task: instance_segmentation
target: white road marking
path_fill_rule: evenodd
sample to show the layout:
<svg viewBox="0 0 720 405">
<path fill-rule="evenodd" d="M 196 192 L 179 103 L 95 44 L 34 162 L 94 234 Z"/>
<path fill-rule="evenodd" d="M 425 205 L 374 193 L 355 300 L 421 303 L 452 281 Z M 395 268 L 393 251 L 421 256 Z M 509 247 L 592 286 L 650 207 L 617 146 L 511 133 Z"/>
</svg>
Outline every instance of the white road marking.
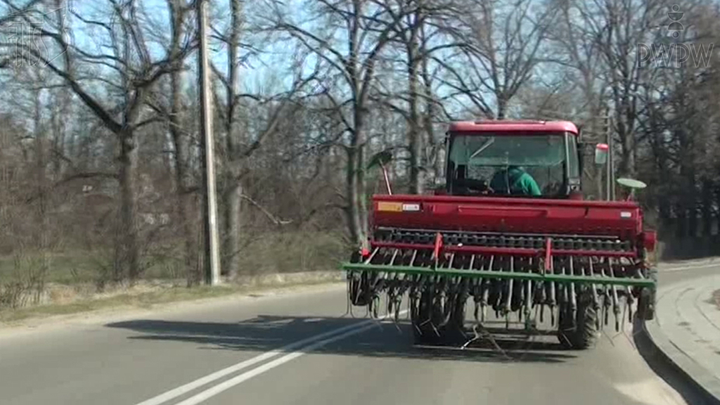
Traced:
<svg viewBox="0 0 720 405">
<path fill-rule="evenodd" d="M 375 325 L 367 325 L 367 326 L 340 334 L 307 346 L 298 351 L 286 355 L 256 368 L 252 370 L 248 371 L 221 383 L 179 403 L 176 405 L 196 405 L 241 383 L 299 357 L 311 351 L 332 343 L 363 332 L 377 326 Z"/>
<path fill-rule="evenodd" d="M 270 351 L 213 373 L 171 390 L 152 398 L 142 402 L 136 405 L 159 405 L 185 394 L 195 389 L 233 373 L 247 368 L 264 361 L 285 353 L 294 351 L 314 342 L 337 334 L 349 331 L 353 332 L 357 329 L 365 330 L 375 325 L 376 320 L 371 319 L 365 321 L 359 322 L 307 338 L 275 350 Z M 332 342 L 325 340 L 323 345 Z M 378 318 L 383 320 L 387 316 L 383 316 Z M 406 310 L 401 312 L 405 314 Z M 348 334 L 345 337 L 352 335 Z"/>
</svg>

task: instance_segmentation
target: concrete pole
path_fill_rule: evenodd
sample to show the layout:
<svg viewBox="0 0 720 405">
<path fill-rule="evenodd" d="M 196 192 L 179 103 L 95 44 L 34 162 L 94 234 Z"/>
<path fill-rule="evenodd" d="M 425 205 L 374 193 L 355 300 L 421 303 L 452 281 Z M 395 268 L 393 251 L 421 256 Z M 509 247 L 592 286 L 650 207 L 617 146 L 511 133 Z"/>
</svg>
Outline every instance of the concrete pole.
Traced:
<svg viewBox="0 0 720 405">
<path fill-rule="evenodd" d="M 203 160 L 203 181 L 205 186 L 203 203 L 204 235 L 204 258 L 205 280 L 208 285 L 217 285 L 220 281 L 220 266 L 219 243 L 217 216 L 217 204 L 216 185 L 214 165 L 214 141 L 212 121 L 213 117 L 210 76 L 207 42 L 207 23 L 206 6 L 207 0 L 197 0 L 197 13 L 199 29 L 199 85 L 201 96 L 201 137 L 204 151 Z"/>
<path fill-rule="evenodd" d="M 606 187 L 605 199 L 611 202 L 614 198 L 612 194 L 613 168 L 613 152 L 612 135 L 610 115 L 608 110 L 607 114 L 605 118 L 606 140 L 608 147 L 608 158 L 606 164 Z"/>
</svg>

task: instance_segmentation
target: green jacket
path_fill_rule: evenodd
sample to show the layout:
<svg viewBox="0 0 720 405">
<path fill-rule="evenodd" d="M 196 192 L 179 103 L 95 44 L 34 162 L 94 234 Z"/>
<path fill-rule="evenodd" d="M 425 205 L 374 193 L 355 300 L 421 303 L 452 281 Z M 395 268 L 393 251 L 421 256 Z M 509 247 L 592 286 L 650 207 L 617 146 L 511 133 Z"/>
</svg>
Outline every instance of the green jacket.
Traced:
<svg viewBox="0 0 720 405">
<path fill-rule="evenodd" d="M 527 172 L 517 167 L 511 167 L 509 171 L 510 189 L 510 193 L 514 195 L 523 195 L 540 196 L 541 192 L 537 183 Z M 503 170 L 496 173 L 491 180 L 490 187 L 497 192 L 503 192 L 508 189 L 506 171 Z"/>
</svg>

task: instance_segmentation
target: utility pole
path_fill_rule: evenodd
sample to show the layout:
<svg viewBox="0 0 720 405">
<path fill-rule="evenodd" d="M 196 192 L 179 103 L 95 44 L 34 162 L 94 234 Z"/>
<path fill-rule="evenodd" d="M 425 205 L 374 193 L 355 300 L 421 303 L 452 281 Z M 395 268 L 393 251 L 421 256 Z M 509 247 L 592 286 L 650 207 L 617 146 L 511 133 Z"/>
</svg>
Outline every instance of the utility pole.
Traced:
<svg viewBox="0 0 720 405">
<path fill-rule="evenodd" d="M 203 202 L 204 236 L 204 264 L 206 284 L 215 285 L 219 283 L 220 267 L 217 215 L 216 183 L 214 165 L 214 141 L 212 123 L 213 116 L 210 91 L 210 72 L 208 59 L 207 34 L 207 21 L 206 6 L 207 0 L 196 0 L 199 35 L 199 84 L 201 95 L 201 136 L 204 149 L 203 164 L 203 178 L 205 189 Z"/>
<path fill-rule="evenodd" d="M 603 127 L 605 134 L 605 141 L 608 146 L 608 156 L 606 166 L 606 183 L 605 200 L 609 201 L 613 200 L 612 193 L 612 163 L 613 147 L 612 142 L 610 113 L 608 109 L 604 118 L 603 119 L 604 123 Z"/>
</svg>

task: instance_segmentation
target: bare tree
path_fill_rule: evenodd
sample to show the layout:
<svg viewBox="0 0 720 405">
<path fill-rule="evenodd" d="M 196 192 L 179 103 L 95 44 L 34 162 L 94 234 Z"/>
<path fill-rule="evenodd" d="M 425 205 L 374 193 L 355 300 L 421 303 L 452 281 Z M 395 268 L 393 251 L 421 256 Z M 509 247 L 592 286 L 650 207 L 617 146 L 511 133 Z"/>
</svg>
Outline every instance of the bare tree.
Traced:
<svg viewBox="0 0 720 405">
<path fill-rule="evenodd" d="M 553 23 L 555 15 L 551 7 L 540 7 L 540 2 L 533 0 L 472 0 L 465 3 L 467 12 L 459 16 L 459 28 L 454 28 L 455 35 L 460 38 L 467 38 L 470 44 L 469 49 L 465 49 L 451 59 L 460 63 L 456 66 L 438 58 L 434 60 L 445 68 L 450 78 L 445 80 L 445 84 L 471 103 L 483 115 L 500 119 L 506 119 L 511 101 L 520 89 L 534 74 L 539 63 L 543 61 L 542 46 L 548 37 L 548 29 Z M 492 102 L 485 98 L 486 93 L 492 94 Z"/>
<path fill-rule="evenodd" d="M 251 160 L 269 139 L 278 134 L 284 123 L 297 107 L 297 103 L 305 97 L 310 84 L 315 81 L 315 72 L 311 69 L 305 72 L 307 51 L 296 52 L 289 58 L 290 62 L 285 68 L 292 81 L 288 87 L 273 93 L 273 88 L 261 93 L 242 92 L 240 71 L 243 64 L 255 53 L 262 53 L 261 49 L 249 45 L 247 41 L 243 41 L 243 35 L 248 31 L 243 9 L 243 2 L 239 0 L 231 0 L 229 18 L 225 29 L 219 29 L 215 23 L 213 36 L 225 49 L 226 66 L 224 70 L 213 64 L 212 68 L 219 85 L 214 94 L 219 117 L 222 122 L 222 153 L 223 158 L 221 191 L 223 214 L 223 269 L 230 278 L 237 276 L 240 271 L 240 258 L 238 254 L 241 246 L 242 231 L 241 224 L 242 202 L 245 201 L 274 218 L 272 214 L 243 191 L 243 179 L 251 173 Z M 240 110 L 257 106 L 268 115 L 255 117 Z"/>
<path fill-rule="evenodd" d="M 145 38 L 146 32 L 143 27 L 143 4 L 137 1 L 120 2 L 113 0 L 102 15 L 90 16 L 71 10 L 78 27 L 101 44 L 100 50 L 84 41 L 77 41 L 71 25 L 59 20 L 60 13 L 23 12 L 21 20 L 31 30 L 32 40 L 20 43 L 0 44 L 5 52 L 19 51 L 23 62 L 38 64 L 56 77 L 73 92 L 116 138 L 119 146 L 117 175 L 120 190 L 119 237 L 116 254 L 116 278 L 126 274 L 133 281 L 141 274 L 136 218 L 135 174 L 137 166 L 137 130 L 158 120 L 157 116 L 147 113 L 146 102 L 152 88 L 160 78 L 178 68 L 178 63 L 190 50 L 189 43 L 175 55 L 170 54 L 154 57 Z M 33 41 L 46 40 L 52 47 L 54 54 L 46 52 Z M 3 0 L 7 6 L 18 13 L 22 11 L 8 0 Z M 106 91 L 111 94 L 111 100 L 103 101 Z M 102 88 L 97 88 L 99 83 L 105 84 Z"/>
<path fill-rule="evenodd" d="M 610 106 L 614 113 L 615 132 L 618 138 L 621 152 L 619 166 L 619 174 L 633 177 L 636 173 L 637 148 L 636 143 L 639 116 L 643 107 L 640 103 L 641 88 L 647 79 L 647 65 L 639 62 L 638 55 L 634 50 L 647 39 L 653 28 L 658 26 L 662 2 L 657 0 L 607 0 L 603 3 L 585 8 L 583 14 L 598 16 L 589 26 L 594 37 L 603 62 L 603 71 L 610 94 Z"/>
<path fill-rule="evenodd" d="M 198 216 L 192 212 L 194 195 L 192 191 L 191 171 L 189 165 L 192 142 L 187 125 L 187 119 L 183 119 L 188 113 L 183 96 L 184 92 L 183 86 L 185 82 L 182 68 L 178 67 L 170 72 L 170 92 L 169 109 L 151 102 L 150 104 L 166 118 L 173 146 L 173 160 L 176 196 L 177 200 L 176 209 L 176 215 L 182 231 L 185 246 L 184 253 L 184 264 L 188 273 L 188 284 L 194 284 L 199 283 L 201 279 L 198 254 L 197 235 L 194 225 Z M 193 32 L 188 26 L 188 16 L 194 6 L 183 0 L 167 0 L 171 31 L 170 42 L 167 51 L 170 58 L 182 63 L 182 51 L 186 48 Z"/>
<path fill-rule="evenodd" d="M 403 117 L 407 124 L 407 148 L 409 152 L 409 192 L 415 194 L 423 194 L 425 186 L 426 163 L 430 163 L 431 157 L 427 155 L 427 146 L 433 146 L 436 141 L 433 134 L 433 119 L 439 103 L 434 94 L 429 64 L 434 55 L 467 46 L 467 41 L 454 39 L 445 28 L 453 18 L 462 12 L 457 9 L 454 1 L 417 0 L 408 2 L 399 1 L 387 3 L 388 11 L 405 15 L 400 24 L 395 26 L 394 42 L 399 46 L 401 70 L 397 77 L 407 83 L 406 91 L 398 91 L 393 80 L 384 84 L 385 90 L 376 92 L 372 102 L 388 107 Z M 406 106 L 397 105 L 394 100 L 403 100 Z"/>
<path fill-rule="evenodd" d="M 323 1 L 307 5 L 311 20 L 319 18 L 327 29 L 311 27 L 309 22 L 295 22 L 278 11 L 273 28 L 284 31 L 319 58 L 326 67 L 327 74 L 324 85 L 326 89 L 323 96 L 334 106 L 334 112 L 343 124 L 343 131 L 347 136 L 343 146 L 347 159 L 345 210 L 352 241 L 356 244 L 362 243 L 368 231 L 365 219 L 367 214 L 367 180 L 365 174 L 366 150 L 368 139 L 367 119 L 370 106 L 369 100 L 376 82 L 376 68 L 385 49 L 397 35 L 397 28 L 413 8 L 396 9 L 385 4 L 379 6 L 372 1 L 362 0 L 349 0 L 338 2 Z"/>
</svg>

